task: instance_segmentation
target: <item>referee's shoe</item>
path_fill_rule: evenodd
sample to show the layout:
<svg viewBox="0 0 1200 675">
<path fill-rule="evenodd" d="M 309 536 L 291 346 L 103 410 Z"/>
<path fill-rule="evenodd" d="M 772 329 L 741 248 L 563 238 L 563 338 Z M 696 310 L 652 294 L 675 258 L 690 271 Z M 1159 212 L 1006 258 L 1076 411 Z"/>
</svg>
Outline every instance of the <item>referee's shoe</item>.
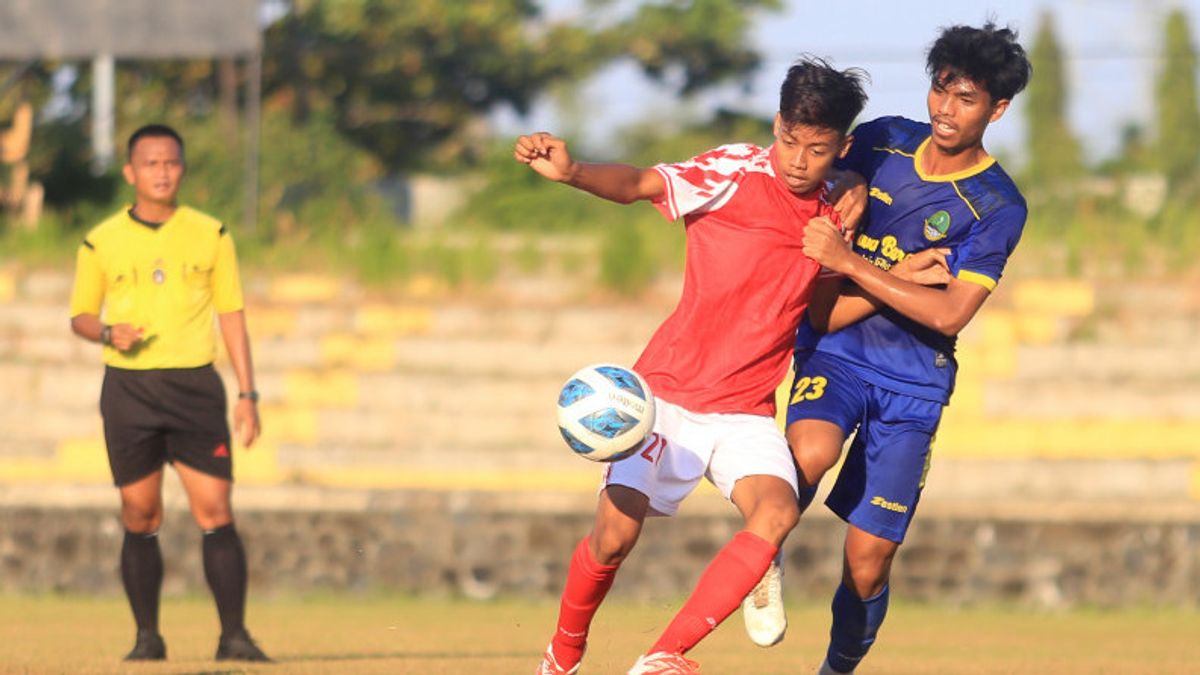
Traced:
<svg viewBox="0 0 1200 675">
<path fill-rule="evenodd" d="M 152 630 L 138 630 L 134 648 L 124 657 L 124 661 L 150 661 L 166 659 L 166 645 L 160 634 Z"/>
<path fill-rule="evenodd" d="M 215 657 L 216 661 L 224 661 L 229 660 L 255 662 L 273 662 L 254 642 L 247 631 L 242 630 L 231 634 L 222 634 L 219 641 Z"/>
</svg>

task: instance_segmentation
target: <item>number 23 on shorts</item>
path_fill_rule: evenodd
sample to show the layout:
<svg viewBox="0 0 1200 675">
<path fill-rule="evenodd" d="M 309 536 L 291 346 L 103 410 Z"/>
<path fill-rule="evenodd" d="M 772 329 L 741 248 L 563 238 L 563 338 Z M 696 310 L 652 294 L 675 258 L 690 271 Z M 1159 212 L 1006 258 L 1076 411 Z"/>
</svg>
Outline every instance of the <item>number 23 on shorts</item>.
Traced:
<svg viewBox="0 0 1200 675">
<path fill-rule="evenodd" d="M 828 382 L 826 377 L 817 375 L 811 377 L 807 376 L 799 378 L 794 383 L 791 397 L 789 405 L 794 405 L 806 400 L 815 400 L 820 398 L 824 393 Z"/>
</svg>

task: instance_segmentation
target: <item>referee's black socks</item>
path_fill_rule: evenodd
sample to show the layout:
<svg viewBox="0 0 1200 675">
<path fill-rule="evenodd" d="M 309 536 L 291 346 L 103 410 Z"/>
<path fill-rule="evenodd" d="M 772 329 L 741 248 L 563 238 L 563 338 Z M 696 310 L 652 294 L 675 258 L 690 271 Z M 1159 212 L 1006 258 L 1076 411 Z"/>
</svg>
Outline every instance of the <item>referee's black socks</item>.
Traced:
<svg viewBox="0 0 1200 675">
<path fill-rule="evenodd" d="M 205 530 L 203 536 L 202 553 L 205 576 L 215 600 L 224 637 L 244 632 L 244 612 L 247 583 L 247 564 L 243 546 L 233 523 L 211 530 Z"/>
<path fill-rule="evenodd" d="M 143 533 L 136 533 L 126 530 L 121 551 L 120 564 L 122 582 L 132 610 L 138 631 L 158 633 L 159 625 L 159 602 L 163 576 L 163 563 L 157 532 Z"/>
</svg>

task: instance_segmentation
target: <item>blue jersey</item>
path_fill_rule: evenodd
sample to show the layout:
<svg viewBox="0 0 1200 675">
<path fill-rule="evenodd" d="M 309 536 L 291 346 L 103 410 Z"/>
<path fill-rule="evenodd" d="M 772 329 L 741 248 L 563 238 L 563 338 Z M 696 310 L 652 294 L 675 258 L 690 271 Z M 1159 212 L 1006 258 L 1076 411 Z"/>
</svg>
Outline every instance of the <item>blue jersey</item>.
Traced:
<svg viewBox="0 0 1200 675">
<path fill-rule="evenodd" d="M 863 174 L 869 185 L 868 208 L 854 240 L 854 251 L 885 270 L 911 253 L 932 247 L 950 248 L 948 263 L 953 276 L 993 290 L 1022 232 L 1027 212 L 1025 201 L 1008 175 L 992 157 L 967 170 L 948 175 L 928 176 L 921 170 L 921 158 L 931 138 L 931 125 L 899 117 L 885 117 L 861 124 L 855 129 L 852 150 L 839 166 Z M 806 319 L 801 322 L 796 345 L 798 352 L 812 349 L 837 356 L 864 380 L 890 391 L 947 403 L 953 388 L 957 365 L 954 358 L 955 338 L 937 333 L 886 308 L 864 320 L 822 337 L 814 332 Z"/>
</svg>

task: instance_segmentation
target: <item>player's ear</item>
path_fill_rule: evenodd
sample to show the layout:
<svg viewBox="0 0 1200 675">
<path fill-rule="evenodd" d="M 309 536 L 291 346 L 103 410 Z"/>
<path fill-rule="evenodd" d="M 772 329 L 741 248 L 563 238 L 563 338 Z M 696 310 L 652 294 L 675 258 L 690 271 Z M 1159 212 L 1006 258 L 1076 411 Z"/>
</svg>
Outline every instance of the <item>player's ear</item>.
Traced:
<svg viewBox="0 0 1200 675">
<path fill-rule="evenodd" d="M 854 138 L 852 134 L 843 136 L 841 147 L 837 155 L 837 159 L 844 159 L 848 153 L 853 143 Z"/>
<path fill-rule="evenodd" d="M 782 129 L 782 119 L 781 114 L 777 112 L 775 115 L 773 125 L 773 135 L 777 138 L 779 137 Z"/>
<path fill-rule="evenodd" d="M 989 120 L 989 124 L 995 122 L 1000 119 L 1009 107 L 1011 100 L 1009 99 L 1001 99 L 995 103 Z"/>
<path fill-rule="evenodd" d="M 124 178 L 129 185 L 134 185 L 135 181 L 135 177 L 134 173 L 133 168 L 130 163 L 123 164 L 122 173 Z"/>
</svg>

